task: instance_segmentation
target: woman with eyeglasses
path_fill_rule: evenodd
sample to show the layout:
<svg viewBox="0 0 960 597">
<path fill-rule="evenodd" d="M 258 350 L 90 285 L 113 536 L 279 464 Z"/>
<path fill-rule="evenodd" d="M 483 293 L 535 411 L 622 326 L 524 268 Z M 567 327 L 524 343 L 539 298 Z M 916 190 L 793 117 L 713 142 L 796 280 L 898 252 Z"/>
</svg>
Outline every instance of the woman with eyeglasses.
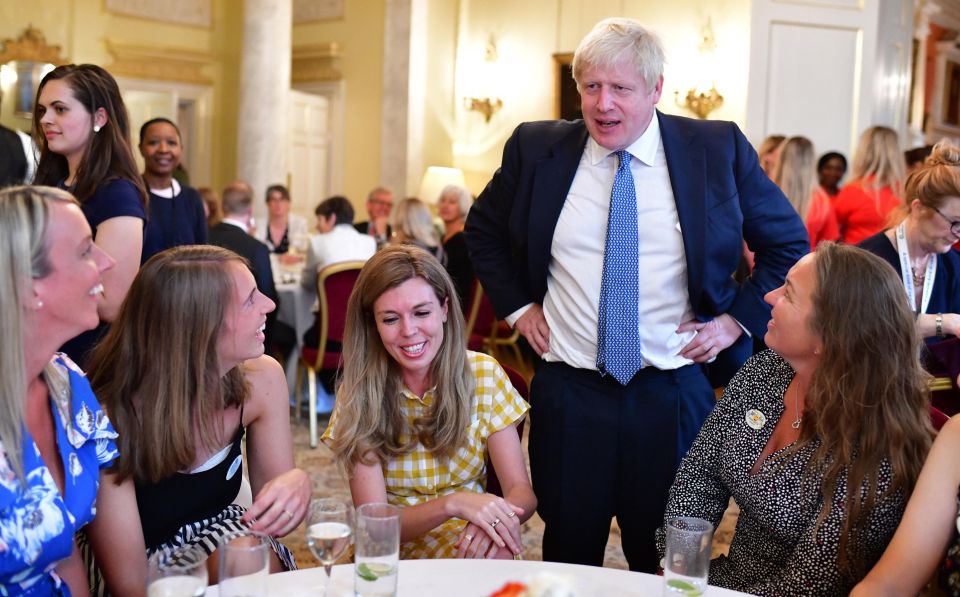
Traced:
<svg viewBox="0 0 960 597">
<path fill-rule="evenodd" d="M 900 275 L 912 307 L 917 316 L 917 326 L 921 335 L 929 342 L 945 337 L 960 335 L 960 255 L 950 249 L 960 238 L 960 148 L 944 142 L 937 145 L 924 165 L 910 174 L 905 183 L 906 215 L 899 224 L 862 241 L 859 246 L 889 261 Z"/>
</svg>

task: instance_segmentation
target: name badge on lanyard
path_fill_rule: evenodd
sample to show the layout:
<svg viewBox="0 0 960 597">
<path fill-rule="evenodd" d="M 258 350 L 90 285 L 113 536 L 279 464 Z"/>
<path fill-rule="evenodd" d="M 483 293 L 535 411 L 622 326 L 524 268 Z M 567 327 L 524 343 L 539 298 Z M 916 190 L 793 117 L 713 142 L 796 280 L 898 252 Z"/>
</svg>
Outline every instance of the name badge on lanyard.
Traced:
<svg viewBox="0 0 960 597">
<path fill-rule="evenodd" d="M 917 313 L 926 313 L 934 282 L 937 266 L 937 256 L 932 254 L 928 260 L 922 291 L 921 304 L 918 311 L 916 303 L 914 278 L 905 235 L 905 221 L 896 228 L 896 237 L 901 269 L 901 274 L 903 282 L 912 310 Z"/>
</svg>

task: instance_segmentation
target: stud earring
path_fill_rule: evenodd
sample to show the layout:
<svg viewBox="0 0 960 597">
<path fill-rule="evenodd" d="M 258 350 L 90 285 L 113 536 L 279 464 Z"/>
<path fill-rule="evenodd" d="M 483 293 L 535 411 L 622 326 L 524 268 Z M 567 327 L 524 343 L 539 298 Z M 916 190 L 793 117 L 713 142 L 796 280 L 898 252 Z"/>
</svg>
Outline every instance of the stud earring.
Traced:
<svg viewBox="0 0 960 597">
<path fill-rule="evenodd" d="M 93 132 L 96 133 L 97 133 L 101 130 L 101 126 L 99 125 L 94 125 L 93 128 Z"/>
</svg>

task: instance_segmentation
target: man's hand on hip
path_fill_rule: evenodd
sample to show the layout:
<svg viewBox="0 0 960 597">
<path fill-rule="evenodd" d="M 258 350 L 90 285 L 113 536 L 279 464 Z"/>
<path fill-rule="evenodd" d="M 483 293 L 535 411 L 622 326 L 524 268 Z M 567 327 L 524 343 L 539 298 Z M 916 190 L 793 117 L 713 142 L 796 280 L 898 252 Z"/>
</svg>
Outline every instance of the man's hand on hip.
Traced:
<svg viewBox="0 0 960 597">
<path fill-rule="evenodd" d="M 538 355 L 542 356 L 545 352 L 549 350 L 550 330 L 548 325 L 545 319 L 541 305 L 537 304 L 532 304 L 528 310 L 520 316 L 515 323 L 515 327 L 525 338 Z"/>
<path fill-rule="evenodd" d="M 731 346 L 742 334 L 743 330 L 733 317 L 727 314 L 722 314 L 708 322 L 703 322 L 692 320 L 682 323 L 677 329 L 677 334 L 695 330 L 698 334 L 679 352 L 680 356 L 690 359 L 698 363 L 704 363 L 708 362 L 717 356 L 719 352 Z"/>
</svg>

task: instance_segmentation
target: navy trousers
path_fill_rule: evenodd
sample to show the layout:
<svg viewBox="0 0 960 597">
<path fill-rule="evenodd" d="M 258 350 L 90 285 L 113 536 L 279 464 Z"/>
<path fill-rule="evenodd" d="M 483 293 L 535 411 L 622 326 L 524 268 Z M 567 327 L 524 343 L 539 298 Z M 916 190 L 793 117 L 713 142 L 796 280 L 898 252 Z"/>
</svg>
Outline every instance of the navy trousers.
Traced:
<svg viewBox="0 0 960 597">
<path fill-rule="evenodd" d="M 653 533 L 661 525 L 668 495 L 677 467 L 715 403 L 713 391 L 699 364 L 668 371 L 645 367 L 624 387 L 609 376 L 601 377 L 598 372 L 573 368 L 561 363 L 542 363 L 532 381 L 529 448 L 533 487 L 538 500 L 538 512 L 545 523 L 543 560 L 601 566 L 613 516 L 622 531 L 623 550 L 631 570 L 654 572 L 658 564 Z"/>
</svg>

